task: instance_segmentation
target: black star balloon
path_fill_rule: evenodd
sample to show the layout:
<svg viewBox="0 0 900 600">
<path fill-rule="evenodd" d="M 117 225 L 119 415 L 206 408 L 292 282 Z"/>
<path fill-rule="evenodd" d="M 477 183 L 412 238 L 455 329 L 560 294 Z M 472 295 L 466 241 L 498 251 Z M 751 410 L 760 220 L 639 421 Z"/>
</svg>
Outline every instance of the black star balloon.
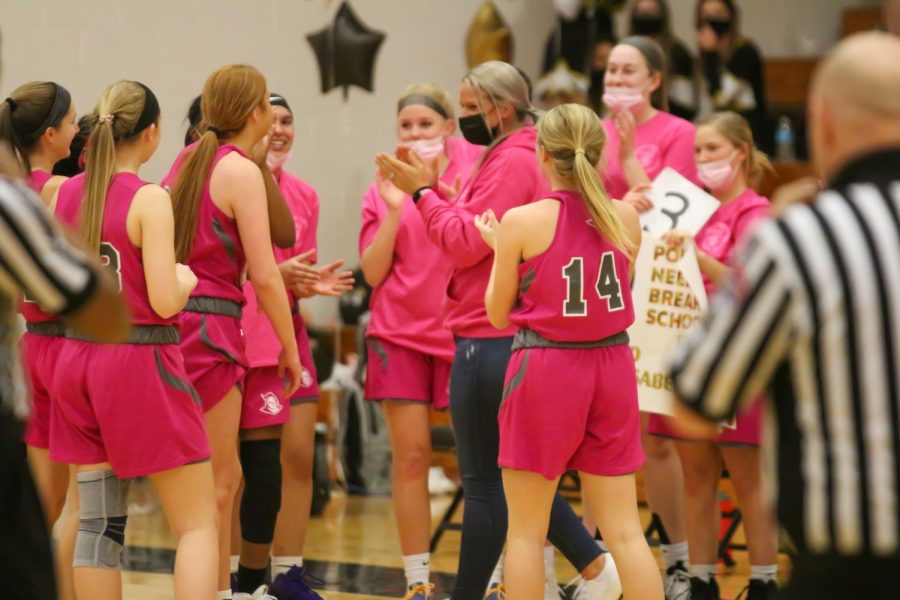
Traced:
<svg viewBox="0 0 900 600">
<path fill-rule="evenodd" d="M 349 86 L 353 85 L 368 91 L 373 91 L 373 74 L 377 53 L 386 36 L 381 32 L 369 29 L 357 16 L 346 0 L 341 5 L 330 25 L 320 31 L 306 35 L 319 63 L 322 94 L 326 93 L 338 86 L 342 87 L 344 100 L 348 98 Z"/>
</svg>

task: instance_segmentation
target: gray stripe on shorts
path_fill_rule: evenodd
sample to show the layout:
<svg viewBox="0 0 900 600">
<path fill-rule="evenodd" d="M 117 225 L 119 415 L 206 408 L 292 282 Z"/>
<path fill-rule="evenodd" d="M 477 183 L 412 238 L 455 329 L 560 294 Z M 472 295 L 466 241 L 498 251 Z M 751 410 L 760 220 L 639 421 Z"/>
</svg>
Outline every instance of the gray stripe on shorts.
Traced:
<svg viewBox="0 0 900 600">
<path fill-rule="evenodd" d="M 530 350 L 526 350 L 524 357 L 519 367 L 516 372 L 504 388 L 502 393 L 501 402 L 506 400 L 510 393 L 520 386 L 524 380 L 530 356 Z"/>
<path fill-rule="evenodd" d="M 158 348 L 154 348 L 154 355 L 158 373 L 165 383 L 176 389 L 189 393 L 194 401 L 198 406 L 202 404 L 199 395 L 192 385 L 171 372 L 167 371 L 164 365 Z"/>
<path fill-rule="evenodd" d="M 595 341 L 575 342 L 559 342 L 547 339 L 535 331 L 527 329 L 521 329 L 515 334 L 512 346 L 512 351 L 529 348 L 585 349 L 589 349 L 614 346 L 624 344 L 628 344 L 630 340 L 627 331 L 620 332 L 603 339 Z"/>
<path fill-rule="evenodd" d="M 227 350 L 213 343 L 210 338 L 208 332 L 205 314 L 201 315 L 200 336 L 201 343 L 212 350 L 219 353 L 229 360 L 229 362 L 238 363 L 237 359 Z"/>
<path fill-rule="evenodd" d="M 381 363 L 382 370 L 387 371 L 389 362 L 389 357 L 387 351 L 378 339 L 374 338 L 369 338 L 368 340 L 373 350 Z"/>
</svg>

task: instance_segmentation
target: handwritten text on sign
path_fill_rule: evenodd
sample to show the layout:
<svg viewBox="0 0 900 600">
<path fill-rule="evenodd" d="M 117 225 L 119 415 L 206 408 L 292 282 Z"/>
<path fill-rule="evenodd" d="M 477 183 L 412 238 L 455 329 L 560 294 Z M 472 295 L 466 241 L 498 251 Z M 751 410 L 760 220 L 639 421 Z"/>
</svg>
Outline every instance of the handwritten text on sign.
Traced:
<svg viewBox="0 0 900 600">
<path fill-rule="evenodd" d="M 695 236 L 720 205 L 718 201 L 674 170 L 667 167 L 656 177 L 646 195 L 654 205 L 652 209 L 640 215 L 640 221 L 643 229 L 658 236 L 670 230 L 684 230 Z"/>
<path fill-rule="evenodd" d="M 629 331 L 636 362 L 640 407 L 642 411 L 666 414 L 673 414 L 673 389 L 668 370 L 671 355 L 679 340 L 706 308 L 707 300 L 693 244 L 686 244 L 682 247 L 670 247 L 653 235 L 645 234 L 635 266 L 633 294 L 636 321 Z"/>
</svg>

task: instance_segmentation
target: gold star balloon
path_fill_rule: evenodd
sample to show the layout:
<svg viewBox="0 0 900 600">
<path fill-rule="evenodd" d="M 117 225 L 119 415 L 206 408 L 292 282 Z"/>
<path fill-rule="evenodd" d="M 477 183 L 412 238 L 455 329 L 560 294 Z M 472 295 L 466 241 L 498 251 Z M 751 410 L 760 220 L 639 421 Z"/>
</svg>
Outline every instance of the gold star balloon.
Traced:
<svg viewBox="0 0 900 600">
<path fill-rule="evenodd" d="M 512 62 L 513 54 L 513 40 L 511 31 L 492 1 L 486 1 L 479 8 L 467 34 L 465 48 L 468 67 L 473 68 L 481 63 L 493 60 Z"/>
</svg>

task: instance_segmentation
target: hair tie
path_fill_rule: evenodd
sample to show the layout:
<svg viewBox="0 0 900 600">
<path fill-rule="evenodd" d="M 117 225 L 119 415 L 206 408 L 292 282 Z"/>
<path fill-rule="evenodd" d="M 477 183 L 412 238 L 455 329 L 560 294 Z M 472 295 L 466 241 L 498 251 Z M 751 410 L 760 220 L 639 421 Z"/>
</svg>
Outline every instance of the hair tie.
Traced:
<svg viewBox="0 0 900 600">
<path fill-rule="evenodd" d="M 6 97 L 5 101 L 10 107 L 10 111 L 14 111 L 17 107 L 17 102 L 10 97 Z"/>
<path fill-rule="evenodd" d="M 575 154 L 576 155 L 585 155 L 585 149 L 583 148 L 578 148 L 574 150 Z"/>
<path fill-rule="evenodd" d="M 115 117 L 113 114 L 105 114 L 99 116 L 98 121 L 99 124 L 106 124 L 106 123 L 110 124 L 114 121 Z"/>
<path fill-rule="evenodd" d="M 207 126 L 206 131 L 214 133 L 214 135 L 218 138 L 222 135 L 222 131 L 219 129 L 213 126 Z"/>
</svg>

